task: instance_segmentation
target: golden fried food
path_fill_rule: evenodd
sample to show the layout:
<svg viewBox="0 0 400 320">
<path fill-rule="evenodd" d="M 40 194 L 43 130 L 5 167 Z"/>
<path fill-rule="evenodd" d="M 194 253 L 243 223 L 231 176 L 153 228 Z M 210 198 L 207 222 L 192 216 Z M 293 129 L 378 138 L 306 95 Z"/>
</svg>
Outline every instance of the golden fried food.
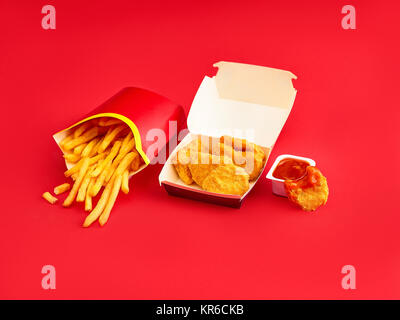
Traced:
<svg viewBox="0 0 400 320">
<path fill-rule="evenodd" d="M 190 152 L 189 148 L 185 148 L 180 150 L 177 152 L 177 157 L 174 166 L 180 178 L 184 183 L 189 185 L 193 183 L 193 181 L 191 173 L 189 168 L 190 156 Z"/>
<path fill-rule="evenodd" d="M 202 186 L 204 190 L 217 193 L 237 195 L 241 196 L 246 193 L 249 188 L 249 176 L 244 169 L 233 164 L 225 164 L 218 167 L 209 173 L 203 181 Z"/>
<path fill-rule="evenodd" d="M 71 163 L 75 163 L 79 161 L 81 158 L 79 154 L 71 153 L 67 153 L 63 155 L 66 161 Z"/>
<path fill-rule="evenodd" d="M 129 178 L 133 172 L 137 171 L 144 162 L 135 147 L 135 142 L 133 134 L 129 127 L 123 122 L 117 119 L 104 118 L 100 119 L 93 119 L 83 123 L 70 130 L 60 144 L 65 153 L 64 158 L 73 166 L 64 173 L 65 177 L 72 177 L 74 183 L 62 206 L 69 207 L 75 202 L 85 202 L 85 210 L 90 213 L 85 220 L 83 226 L 87 227 L 98 219 L 101 227 L 107 222 L 116 199 L 120 190 L 125 193 L 129 193 Z M 54 188 L 55 195 L 70 190 L 70 185 L 66 183 Z M 54 203 L 58 200 L 48 192 L 42 195 L 49 202 Z M 94 207 L 93 201 L 95 197 L 104 186 L 99 200 Z"/>
<path fill-rule="evenodd" d="M 209 173 L 219 166 L 221 162 L 221 158 L 207 153 L 198 152 L 200 153 L 190 154 L 190 162 L 188 166 L 191 174 L 192 179 L 200 186 L 202 187 L 203 180 L 206 178 Z"/>
<path fill-rule="evenodd" d="M 327 184 L 327 180 L 322 174 L 318 168 L 311 166 L 307 167 L 305 176 L 303 178 L 296 180 L 284 180 L 285 189 L 287 193 L 289 200 L 300 206 L 303 210 L 308 211 L 313 211 L 326 203 L 328 198 L 329 193 L 329 189 Z"/>
<path fill-rule="evenodd" d="M 70 150 L 81 144 L 85 143 L 95 138 L 100 132 L 98 128 L 99 127 L 94 127 L 87 131 L 83 134 L 73 139 L 65 144 L 64 147 L 65 150 Z"/>
<path fill-rule="evenodd" d="M 227 136 L 224 136 L 220 138 L 221 143 L 226 144 L 224 145 L 229 146 L 235 150 L 233 160 L 235 164 L 240 166 L 244 168 L 249 175 L 250 182 L 254 180 L 259 176 L 261 172 L 264 167 L 267 157 L 266 152 L 259 146 L 244 139 L 235 138 Z"/>
<path fill-rule="evenodd" d="M 212 144 L 211 148 L 209 148 L 209 152 L 214 155 L 217 156 L 223 156 L 232 159 L 233 162 L 235 158 L 239 158 L 240 154 L 240 153 L 236 151 L 231 147 L 222 143 L 218 142 Z"/>
<path fill-rule="evenodd" d="M 81 184 L 83 181 L 90 164 L 90 158 L 85 158 L 84 157 L 82 166 L 80 168 L 78 176 L 70 192 L 65 200 L 64 199 L 63 206 L 65 207 L 69 207 L 73 202 L 80 188 Z"/>
<path fill-rule="evenodd" d="M 224 136 L 222 141 L 225 141 L 220 143 L 220 152 L 226 156 L 231 157 L 235 165 L 239 166 L 245 169 L 249 176 L 250 181 L 257 179 L 263 169 L 267 158 L 265 153 L 261 147 L 255 144 L 249 143 L 245 140 L 241 139 L 235 139 L 230 137 Z M 237 145 L 236 148 L 233 146 Z"/>
<path fill-rule="evenodd" d="M 181 180 L 186 184 L 191 184 L 194 182 L 189 166 L 190 161 L 191 163 L 191 155 L 196 155 L 201 152 L 208 153 L 209 149 L 212 144 L 212 139 L 207 137 L 201 136 L 193 140 L 187 145 L 183 148 L 177 152 L 175 161 L 174 166 Z M 201 162 L 197 160 L 193 163 L 198 163 Z"/>
<path fill-rule="evenodd" d="M 254 145 L 254 165 L 253 169 L 249 172 L 250 181 L 252 181 L 256 179 L 260 174 L 262 170 L 263 169 L 267 158 L 265 153 L 261 147 L 257 145 Z"/>
<path fill-rule="evenodd" d="M 58 200 L 57 198 L 50 194 L 50 192 L 44 192 L 42 195 L 43 198 L 51 204 L 55 204 Z"/>
<path fill-rule="evenodd" d="M 125 194 L 128 194 L 129 192 L 129 170 L 125 170 L 122 176 L 121 189 Z"/>
<path fill-rule="evenodd" d="M 134 173 L 135 172 L 139 169 L 141 162 L 140 160 L 141 158 L 136 150 L 134 152 L 134 159 L 132 161 L 131 165 L 131 169 Z"/>
<path fill-rule="evenodd" d="M 63 184 L 62 184 L 58 186 L 54 187 L 54 192 L 57 196 L 58 195 L 69 190 L 70 190 L 71 187 L 69 183 L 65 183 Z"/>
<path fill-rule="evenodd" d="M 219 140 L 221 141 L 220 142 L 232 147 L 233 148 L 237 151 L 243 151 L 241 152 L 250 151 L 254 151 L 254 148 L 255 144 L 253 143 L 249 143 L 247 140 L 243 139 L 236 138 L 229 136 L 222 136 Z"/>
<path fill-rule="evenodd" d="M 177 152 L 174 164 L 177 173 L 182 181 L 186 184 L 196 183 L 205 190 L 228 194 L 243 194 L 249 189 L 249 181 L 256 180 L 264 167 L 267 157 L 266 152 L 260 147 L 243 139 L 239 139 L 226 136 L 220 138 L 216 138 L 204 136 L 198 136 Z M 245 173 L 237 177 L 233 172 L 238 172 Z M 224 165 L 228 166 L 215 172 L 213 171 Z M 207 181 L 206 186 L 203 181 Z"/>
</svg>

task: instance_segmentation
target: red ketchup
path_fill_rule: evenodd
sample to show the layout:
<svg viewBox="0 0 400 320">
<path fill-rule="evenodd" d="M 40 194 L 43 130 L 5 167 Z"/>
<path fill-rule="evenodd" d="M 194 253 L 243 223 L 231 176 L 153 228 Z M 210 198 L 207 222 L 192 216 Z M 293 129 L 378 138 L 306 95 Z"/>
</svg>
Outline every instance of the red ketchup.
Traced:
<svg viewBox="0 0 400 320">
<path fill-rule="evenodd" d="M 306 168 L 311 165 L 306 161 L 292 158 L 285 158 L 279 162 L 272 175 L 274 177 L 278 179 L 287 180 L 296 180 L 302 178 L 306 173 Z"/>
</svg>

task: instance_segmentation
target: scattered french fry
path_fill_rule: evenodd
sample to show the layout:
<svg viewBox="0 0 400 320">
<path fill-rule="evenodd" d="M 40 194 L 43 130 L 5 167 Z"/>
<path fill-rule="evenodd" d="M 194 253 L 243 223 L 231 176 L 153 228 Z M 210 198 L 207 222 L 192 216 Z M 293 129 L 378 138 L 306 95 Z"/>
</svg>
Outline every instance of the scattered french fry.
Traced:
<svg viewBox="0 0 400 320">
<path fill-rule="evenodd" d="M 121 190 L 126 194 L 130 193 L 129 192 L 129 171 L 127 170 L 125 170 L 122 176 Z"/>
<path fill-rule="evenodd" d="M 90 178 L 90 181 L 88 186 L 87 189 L 85 197 L 85 211 L 91 211 L 92 209 L 92 197 L 89 191 L 93 184 L 94 180 L 94 178 Z"/>
<path fill-rule="evenodd" d="M 112 185 L 112 181 L 110 181 L 107 185 L 102 194 L 96 206 L 86 218 L 83 224 L 84 227 L 88 227 L 95 221 L 96 221 L 103 211 L 105 207 L 109 197 L 111 191 Z"/>
<path fill-rule="evenodd" d="M 50 194 L 50 192 L 47 192 L 43 193 L 42 197 L 46 200 L 51 204 L 55 204 L 58 200 L 57 198 Z"/>
<path fill-rule="evenodd" d="M 58 186 L 54 187 L 54 194 L 58 195 L 63 193 L 69 190 L 70 190 L 71 187 L 69 183 L 65 183 L 63 184 L 62 184 Z"/>
<path fill-rule="evenodd" d="M 102 227 L 108 220 L 111 211 L 117 198 L 119 191 L 121 187 L 122 176 L 120 175 L 118 176 L 117 176 L 114 182 L 112 181 L 108 183 L 113 185 L 110 195 L 107 201 L 107 203 L 99 219 L 99 222 Z"/>
</svg>

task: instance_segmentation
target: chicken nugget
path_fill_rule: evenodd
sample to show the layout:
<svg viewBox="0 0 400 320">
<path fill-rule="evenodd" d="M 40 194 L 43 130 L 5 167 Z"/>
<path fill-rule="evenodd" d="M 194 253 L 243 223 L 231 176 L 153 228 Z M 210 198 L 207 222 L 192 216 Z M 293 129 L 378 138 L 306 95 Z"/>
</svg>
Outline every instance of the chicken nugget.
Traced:
<svg viewBox="0 0 400 320">
<path fill-rule="evenodd" d="M 216 156 L 225 156 L 232 159 L 234 155 L 234 151 L 233 148 L 220 142 L 217 142 L 213 144 L 212 144 L 210 149 L 209 147 L 209 153 Z"/>
<path fill-rule="evenodd" d="M 202 187 L 202 182 L 210 172 L 220 165 L 220 161 L 219 157 L 214 156 L 207 153 L 198 152 L 200 153 L 192 153 L 190 156 L 190 162 L 188 166 L 191 174 L 192 179 L 200 186 Z"/>
<path fill-rule="evenodd" d="M 223 148 L 226 156 L 228 156 L 231 151 L 232 155 L 232 159 L 235 164 L 245 169 L 250 177 L 250 181 L 254 180 L 259 176 L 261 172 L 264 167 L 266 160 L 266 155 L 263 149 L 259 146 L 244 139 L 235 138 L 228 136 L 224 136 L 220 138 L 220 142 L 225 146 L 220 148 Z"/>
<path fill-rule="evenodd" d="M 249 174 L 250 178 L 250 181 L 257 179 L 261 172 L 264 167 L 266 160 L 266 155 L 262 148 L 258 145 L 254 145 L 254 165 L 251 171 L 250 172 L 246 170 Z"/>
<path fill-rule="evenodd" d="M 266 155 L 262 148 L 257 145 L 254 145 L 254 151 L 250 151 L 240 152 L 235 151 L 233 159 L 234 164 L 241 167 L 245 169 L 249 176 L 250 181 L 257 179 L 261 172 L 264 167 L 266 160 Z"/>
<path fill-rule="evenodd" d="M 231 159 L 226 157 L 213 155 L 206 153 L 200 152 L 198 153 L 192 153 L 190 156 L 190 160 L 189 167 L 191 174 L 192 178 L 198 185 L 202 187 L 203 181 L 210 172 L 219 166 L 223 164 L 227 164 L 232 163 Z"/>
<path fill-rule="evenodd" d="M 241 196 L 246 193 L 249 188 L 249 176 L 244 169 L 233 164 L 226 164 L 219 166 L 208 174 L 204 180 L 202 186 L 204 190 L 217 193 L 237 195 Z"/>
<path fill-rule="evenodd" d="M 236 138 L 229 136 L 223 136 L 220 138 L 220 142 L 232 147 L 233 148 L 237 151 L 243 151 L 241 152 L 250 151 L 254 151 L 254 148 L 255 144 L 253 143 L 248 142 L 246 139 L 242 139 Z"/>
<path fill-rule="evenodd" d="M 189 166 L 191 155 L 195 155 L 203 151 L 208 154 L 208 143 L 210 140 L 208 137 L 200 136 L 191 141 L 187 145 L 177 152 L 175 161 L 174 166 L 180 178 L 184 183 L 189 185 L 193 183 L 192 175 L 190 171 Z"/>
<path fill-rule="evenodd" d="M 189 143 L 188 147 L 193 151 L 194 151 L 213 154 L 212 150 L 217 148 L 219 143 L 218 138 L 209 137 L 207 136 L 198 136 L 197 138 L 190 143 Z"/>
<path fill-rule="evenodd" d="M 216 161 L 217 157 L 209 161 L 207 156 L 198 156 L 198 153 L 209 154 L 213 144 L 215 142 L 212 137 L 200 136 L 195 138 L 184 147 L 180 150 L 177 153 L 175 161 L 174 166 L 181 180 L 186 184 L 191 184 L 195 181 L 192 178 L 192 174 L 189 167 L 189 163 L 192 162 L 193 166 L 199 163 L 207 164 L 212 162 L 217 165 L 220 161 Z M 203 172 L 206 166 L 202 166 L 193 169 L 196 173 Z M 197 181 L 202 181 L 202 176 L 197 176 L 198 177 Z"/>
<path fill-rule="evenodd" d="M 318 168 L 312 166 L 306 167 L 306 173 L 304 177 L 300 179 L 296 180 L 284 180 L 285 189 L 287 193 L 289 200 L 300 206 L 303 210 L 308 211 L 313 211 L 326 203 L 329 195 L 329 190 L 326 178 L 322 174 Z"/>
<path fill-rule="evenodd" d="M 174 163 L 174 166 L 181 180 L 186 184 L 192 184 L 193 182 L 192 176 L 189 168 L 190 156 L 190 150 L 189 148 L 180 149 L 177 153 L 176 163 Z"/>
<path fill-rule="evenodd" d="M 231 147 L 232 146 L 217 141 L 217 143 L 212 145 L 212 149 L 210 151 L 213 155 L 231 159 L 234 164 L 243 167 L 245 167 L 247 161 L 245 152 L 238 151 Z M 253 162 L 253 157 L 252 160 Z"/>
</svg>

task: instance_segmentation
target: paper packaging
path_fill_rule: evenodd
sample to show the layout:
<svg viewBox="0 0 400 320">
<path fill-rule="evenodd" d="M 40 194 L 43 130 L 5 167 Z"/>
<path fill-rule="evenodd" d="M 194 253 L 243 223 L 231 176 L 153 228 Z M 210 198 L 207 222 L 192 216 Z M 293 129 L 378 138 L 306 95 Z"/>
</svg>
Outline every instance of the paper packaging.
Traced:
<svg viewBox="0 0 400 320">
<path fill-rule="evenodd" d="M 91 112 L 81 120 L 53 135 L 53 137 L 58 145 L 70 131 L 74 127 L 84 122 L 94 118 L 105 117 L 117 118 L 125 122 L 131 129 L 134 135 L 136 148 L 138 152 L 143 158 L 145 163 L 135 173 L 131 173 L 130 176 L 140 171 L 151 162 L 155 154 L 146 154 L 148 147 L 154 142 L 145 140 L 148 131 L 155 128 L 159 128 L 166 133 L 168 142 L 169 131 L 169 121 L 177 121 L 177 132 L 186 127 L 185 119 L 185 115 L 182 107 L 174 103 L 168 99 L 158 94 L 144 89 L 132 87 L 128 87 L 121 90 L 105 102 Z M 66 161 L 66 165 L 69 170 L 74 165 Z M 169 137 L 171 139 L 175 137 Z"/>
<path fill-rule="evenodd" d="M 218 194 L 205 191 L 195 184 L 191 185 L 184 184 L 179 178 L 172 163 L 177 151 L 191 141 L 196 134 L 218 137 L 226 134 L 240 138 L 247 138 L 248 142 L 253 142 L 268 150 L 272 149 L 291 111 L 297 92 L 292 83 L 292 79 L 296 79 L 295 75 L 288 71 L 252 65 L 229 62 L 219 62 L 213 65 L 219 69 L 214 77 L 205 76 L 196 94 L 189 113 L 187 122 L 189 133 L 181 142 L 169 157 L 159 176 L 159 182 L 169 194 L 239 208 L 243 200 L 258 181 L 250 182 L 250 189 L 242 196 Z M 254 133 L 254 139 L 249 139 L 246 135 L 251 129 Z"/>
</svg>

